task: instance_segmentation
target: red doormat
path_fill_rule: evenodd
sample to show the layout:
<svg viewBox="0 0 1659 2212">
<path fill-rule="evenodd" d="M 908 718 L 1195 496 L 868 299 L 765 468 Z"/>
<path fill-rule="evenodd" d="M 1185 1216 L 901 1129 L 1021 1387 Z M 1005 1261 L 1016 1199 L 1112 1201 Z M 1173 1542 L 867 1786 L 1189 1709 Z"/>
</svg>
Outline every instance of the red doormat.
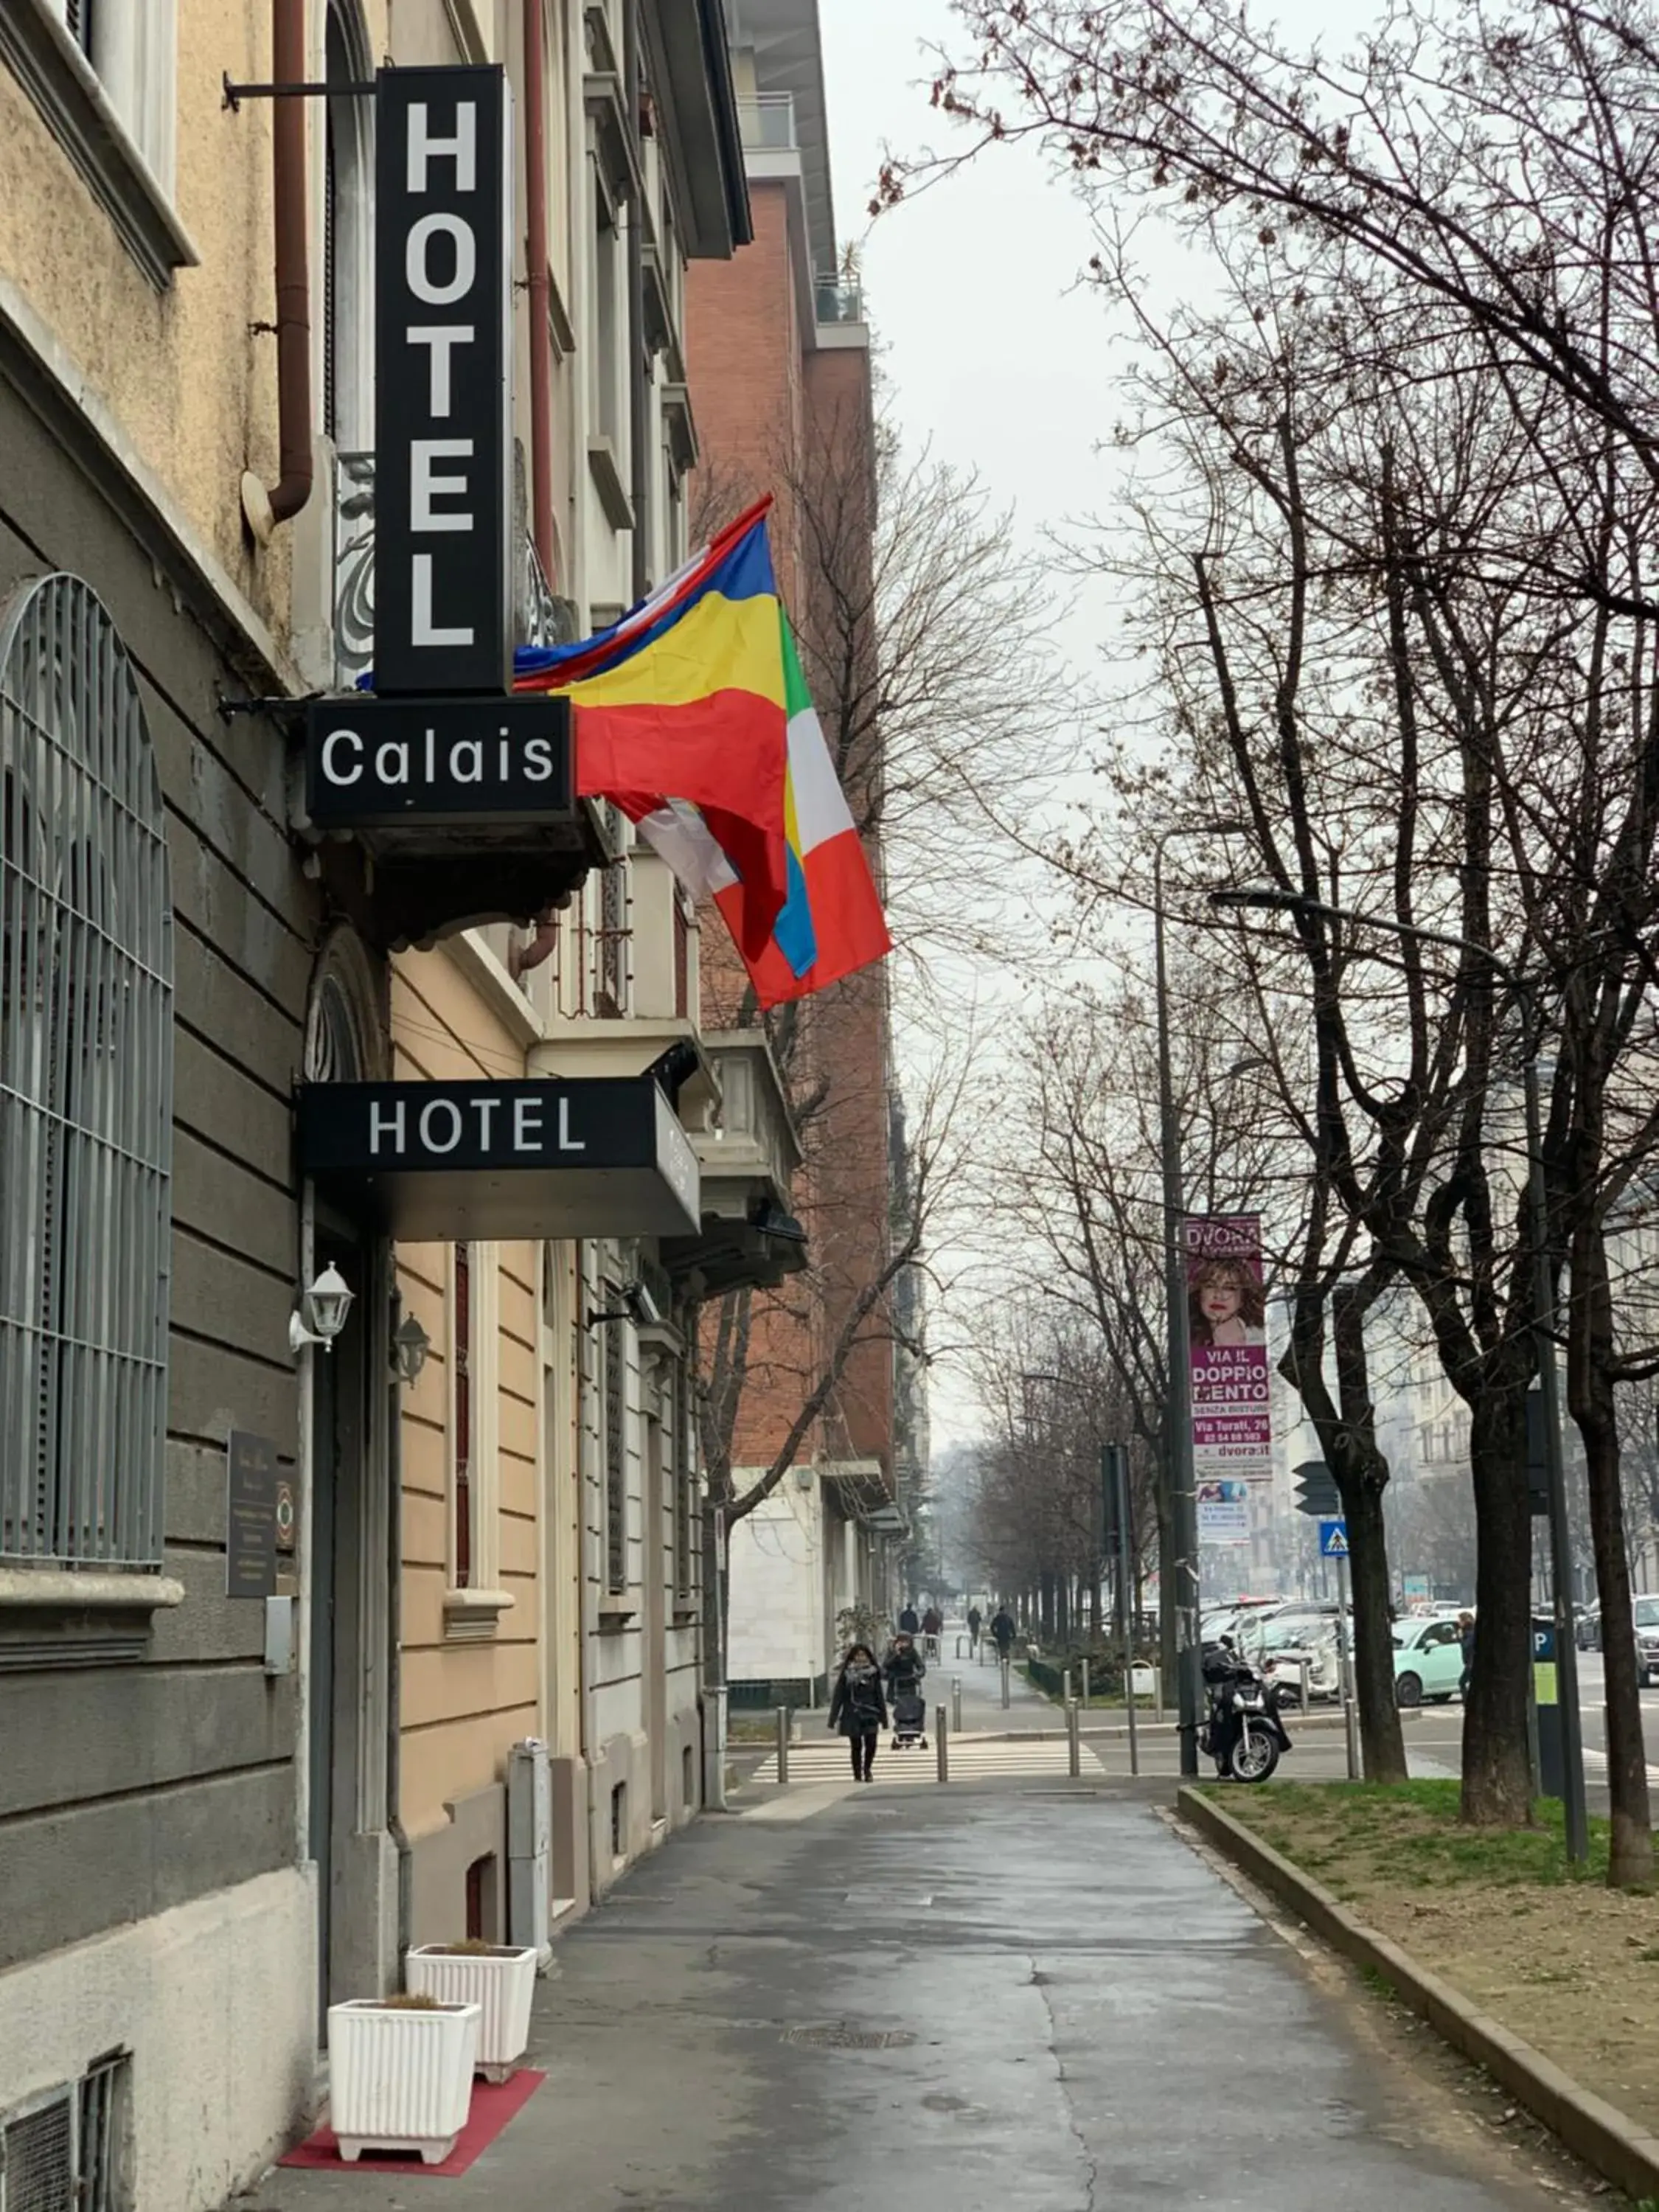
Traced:
<svg viewBox="0 0 1659 2212">
<path fill-rule="evenodd" d="M 333 2130 L 325 2125 L 277 2160 L 283 2166 L 332 2169 L 344 2174 L 373 2172 L 400 2172 L 437 2177 L 458 2176 L 466 2172 L 483 2150 L 497 2137 L 545 2080 L 544 2072 L 520 2069 L 505 2083 L 495 2085 L 479 2079 L 474 2085 L 468 2119 L 450 2155 L 440 2164 L 426 2165 L 417 2154 L 366 2152 L 355 2164 L 342 2160 Z"/>
</svg>

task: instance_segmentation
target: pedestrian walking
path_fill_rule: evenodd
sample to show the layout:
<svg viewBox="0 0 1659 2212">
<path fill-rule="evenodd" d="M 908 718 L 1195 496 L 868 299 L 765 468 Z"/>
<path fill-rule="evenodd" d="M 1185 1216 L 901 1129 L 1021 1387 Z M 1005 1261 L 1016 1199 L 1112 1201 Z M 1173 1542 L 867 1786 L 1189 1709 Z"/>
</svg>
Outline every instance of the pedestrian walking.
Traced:
<svg viewBox="0 0 1659 2212">
<path fill-rule="evenodd" d="M 914 1605 L 908 1601 L 899 1614 L 896 1626 L 899 1631 L 913 1637 L 918 1632 L 920 1623 Z"/>
<path fill-rule="evenodd" d="M 1458 1615 L 1458 1623 L 1462 1656 L 1462 1668 L 1460 1683 L 1460 1693 L 1462 1699 L 1467 1704 L 1473 1677 L 1474 1661 L 1476 1628 L 1474 1616 L 1470 1611 L 1464 1611 Z"/>
<path fill-rule="evenodd" d="M 1009 1656 L 1016 1633 L 1015 1623 L 1005 1607 L 1000 1607 L 991 1622 L 991 1633 L 997 1645 L 1000 1656 L 1005 1660 Z"/>
<path fill-rule="evenodd" d="M 970 1606 L 966 1618 L 970 1645 L 970 1656 L 975 1656 L 983 1618 L 980 1609 L 975 1606 Z"/>
<path fill-rule="evenodd" d="M 888 1723 L 888 1712 L 881 1672 L 871 1647 L 860 1643 L 849 1647 L 837 1675 L 827 1723 L 831 1732 L 838 1730 L 848 1739 L 854 1781 L 870 1783 L 878 1735 Z"/>
</svg>

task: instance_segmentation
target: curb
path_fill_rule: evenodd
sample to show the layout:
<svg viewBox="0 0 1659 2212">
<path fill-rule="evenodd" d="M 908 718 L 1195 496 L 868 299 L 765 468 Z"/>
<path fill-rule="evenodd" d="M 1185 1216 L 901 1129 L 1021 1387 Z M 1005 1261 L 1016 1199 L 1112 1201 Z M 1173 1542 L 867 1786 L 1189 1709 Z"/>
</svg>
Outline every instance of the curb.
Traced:
<svg viewBox="0 0 1659 2212">
<path fill-rule="evenodd" d="M 1638 2200 L 1659 2197 L 1659 2141 L 1620 2111 L 1578 2085 L 1547 2058 L 1365 1923 L 1244 1826 L 1185 1786 L 1177 1793 L 1176 1812 L 1337 1951 L 1391 1984 L 1400 2000 L 1435 2029 L 1449 2045 L 1482 2068 L 1597 2173 Z"/>
</svg>

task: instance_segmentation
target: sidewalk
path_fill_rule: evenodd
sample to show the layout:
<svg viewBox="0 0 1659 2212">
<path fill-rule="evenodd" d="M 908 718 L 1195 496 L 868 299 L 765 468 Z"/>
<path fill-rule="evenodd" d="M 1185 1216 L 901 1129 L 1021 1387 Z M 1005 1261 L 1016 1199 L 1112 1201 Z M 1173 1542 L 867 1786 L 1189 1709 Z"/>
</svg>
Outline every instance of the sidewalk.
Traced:
<svg viewBox="0 0 1659 2212">
<path fill-rule="evenodd" d="M 458 2179 L 278 2170 L 236 2207 L 241 2212 L 872 2212 L 877 2206 L 948 2205 L 951 2212 L 1149 2212 L 1208 2205 L 1232 2212 L 1372 2212 L 1387 2204 L 1452 2212 L 1539 2212 L 1583 2202 L 1555 2170 L 1492 2130 L 1372 2002 L 1306 1966 L 1158 1816 L 1145 1789 L 1059 1784 L 949 1792 L 850 1793 L 795 1825 L 710 1815 L 639 1867 L 556 1947 L 555 1978 L 539 1992 L 530 2061 L 550 2078 L 468 2174 Z"/>
</svg>

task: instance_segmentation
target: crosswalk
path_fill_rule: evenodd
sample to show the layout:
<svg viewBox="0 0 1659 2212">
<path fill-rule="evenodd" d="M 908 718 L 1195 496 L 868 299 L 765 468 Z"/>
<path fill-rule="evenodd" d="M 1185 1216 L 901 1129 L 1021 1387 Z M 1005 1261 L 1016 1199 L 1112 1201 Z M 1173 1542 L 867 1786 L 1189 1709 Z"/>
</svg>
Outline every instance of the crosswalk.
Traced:
<svg viewBox="0 0 1659 2212">
<path fill-rule="evenodd" d="M 1069 1771 L 1067 1747 L 1064 1739 L 1010 1739 L 953 1735 L 948 1744 L 949 1778 L 952 1783 L 979 1780 L 1066 1778 Z M 839 1739 L 791 1746 L 788 1757 L 788 1787 L 852 1780 L 846 1742 Z M 929 1747 L 895 1752 L 884 1737 L 876 1759 L 873 1779 L 878 1785 L 938 1784 L 936 1752 L 930 1739 Z M 1098 1778 L 1108 1771 L 1086 1741 L 1080 1746 L 1081 1775 Z M 778 1784 L 775 1752 L 757 1770 L 753 1779 L 759 1784 Z"/>
<path fill-rule="evenodd" d="M 1593 1784 L 1604 1784 L 1607 1781 L 1609 1770 L 1608 1759 L 1606 1753 L 1586 1746 L 1583 1755 L 1586 1780 Z M 1647 1767 L 1647 1778 L 1650 1784 L 1659 1784 L 1659 1765 L 1650 1763 Z"/>
</svg>

